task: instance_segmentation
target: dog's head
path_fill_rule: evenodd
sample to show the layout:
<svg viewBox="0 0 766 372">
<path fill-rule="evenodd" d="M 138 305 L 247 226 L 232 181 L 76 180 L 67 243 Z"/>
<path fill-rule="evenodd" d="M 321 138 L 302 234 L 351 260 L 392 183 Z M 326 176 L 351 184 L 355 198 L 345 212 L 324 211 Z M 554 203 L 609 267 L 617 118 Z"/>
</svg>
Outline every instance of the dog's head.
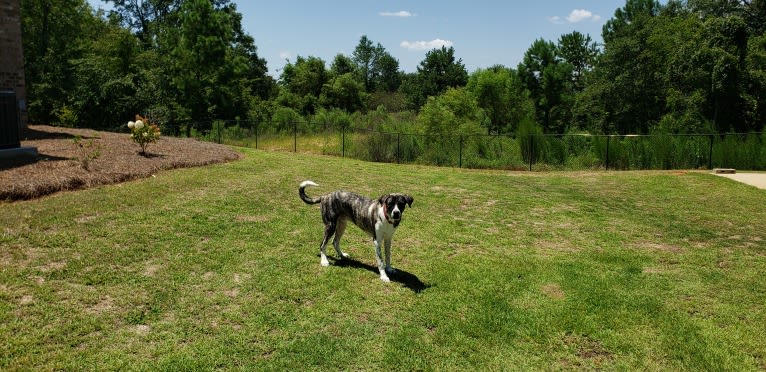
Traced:
<svg viewBox="0 0 766 372">
<path fill-rule="evenodd" d="M 411 207 L 414 201 L 413 197 L 405 194 L 393 193 L 395 194 L 387 194 L 380 197 L 378 201 L 384 208 L 385 218 L 397 225 L 401 218 L 406 206 Z"/>
</svg>

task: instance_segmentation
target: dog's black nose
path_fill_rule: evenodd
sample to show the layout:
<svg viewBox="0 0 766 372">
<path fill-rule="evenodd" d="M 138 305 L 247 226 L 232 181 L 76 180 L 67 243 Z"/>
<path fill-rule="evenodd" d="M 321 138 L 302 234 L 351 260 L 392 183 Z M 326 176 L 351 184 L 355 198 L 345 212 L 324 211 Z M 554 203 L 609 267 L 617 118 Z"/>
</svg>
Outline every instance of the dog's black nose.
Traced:
<svg viewBox="0 0 766 372">
<path fill-rule="evenodd" d="M 392 217 L 395 219 L 400 219 L 401 215 L 401 212 L 397 211 L 395 211 L 392 213 Z"/>
</svg>

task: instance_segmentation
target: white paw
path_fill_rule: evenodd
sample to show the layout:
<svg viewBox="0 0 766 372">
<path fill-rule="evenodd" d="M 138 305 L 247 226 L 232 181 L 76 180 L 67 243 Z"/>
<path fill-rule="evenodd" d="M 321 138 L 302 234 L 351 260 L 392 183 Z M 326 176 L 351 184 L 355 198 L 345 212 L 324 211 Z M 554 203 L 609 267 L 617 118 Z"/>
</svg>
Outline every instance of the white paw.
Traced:
<svg viewBox="0 0 766 372">
<path fill-rule="evenodd" d="M 380 278 L 382 281 L 387 283 L 391 281 L 390 280 L 387 275 L 381 275 Z"/>
<path fill-rule="evenodd" d="M 329 262 L 327 258 L 325 257 L 323 257 L 320 261 L 320 265 L 324 267 L 325 267 L 329 266 Z"/>
<path fill-rule="evenodd" d="M 341 257 L 344 258 L 349 258 L 350 256 L 350 255 L 344 252 L 341 252 Z"/>
</svg>

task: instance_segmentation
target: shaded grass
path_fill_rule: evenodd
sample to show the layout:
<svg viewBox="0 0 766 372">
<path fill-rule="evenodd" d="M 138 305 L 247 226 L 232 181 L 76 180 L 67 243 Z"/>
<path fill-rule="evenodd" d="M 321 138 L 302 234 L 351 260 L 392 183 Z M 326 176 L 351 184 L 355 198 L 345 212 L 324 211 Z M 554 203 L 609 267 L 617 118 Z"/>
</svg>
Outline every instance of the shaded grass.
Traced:
<svg viewBox="0 0 766 372">
<path fill-rule="evenodd" d="M 319 156 L 242 150 L 245 159 L 234 163 L 160 173 L 154 178 L 0 206 L 0 368 L 5 369 L 341 369 L 618 369 L 757 370 L 766 367 L 766 333 L 764 303 L 766 260 L 766 192 L 722 178 L 695 172 L 517 173 L 390 165 Z M 318 208 L 303 204 L 297 197 L 297 183 L 311 178 L 322 186 L 308 190 L 310 195 L 342 188 L 372 196 L 400 190 L 416 197 L 394 241 L 393 265 L 404 272 L 387 285 L 376 278 L 371 241 L 356 228 L 347 229 L 343 244 L 354 259 L 321 269 L 317 252 L 322 229 Z"/>
</svg>

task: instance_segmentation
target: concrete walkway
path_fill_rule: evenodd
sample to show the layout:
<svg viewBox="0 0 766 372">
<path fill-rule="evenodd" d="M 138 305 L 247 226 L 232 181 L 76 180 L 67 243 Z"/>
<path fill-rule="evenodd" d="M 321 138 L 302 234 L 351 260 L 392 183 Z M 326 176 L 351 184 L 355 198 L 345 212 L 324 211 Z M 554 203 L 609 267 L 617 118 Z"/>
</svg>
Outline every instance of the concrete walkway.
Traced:
<svg viewBox="0 0 766 372">
<path fill-rule="evenodd" d="M 754 186 L 761 189 L 766 189 L 766 173 L 735 173 L 733 174 L 716 174 L 716 175 L 724 177 L 750 185 Z"/>
</svg>

